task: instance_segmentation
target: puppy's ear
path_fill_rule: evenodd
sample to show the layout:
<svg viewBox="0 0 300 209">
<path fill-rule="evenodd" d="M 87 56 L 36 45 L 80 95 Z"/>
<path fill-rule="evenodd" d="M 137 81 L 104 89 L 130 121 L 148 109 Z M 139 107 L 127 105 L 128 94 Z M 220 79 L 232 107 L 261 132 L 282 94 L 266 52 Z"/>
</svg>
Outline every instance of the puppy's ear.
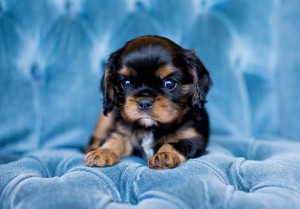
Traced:
<svg viewBox="0 0 300 209">
<path fill-rule="evenodd" d="M 116 52 L 111 54 L 106 65 L 106 69 L 105 73 L 102 78 L 101 83 L 101 88 L 104 95 L 103 102 L 103 112 L 106 117 L 108 113 L 112 111 L 115 105 L 116 100 L 115 96 L 115 92 L 113 84 L 113 71 L 114 73 L 116 68 L 117 62 L 116 64 L 117 59 L 118 51 Z"/>
<path fill-rule="evenodd" d="M 192 98 L 192 106 L 197 109 L 199 109 L 203 107 L 206 102 L 206 96 L 212 84 L 212 81 L 210 77 L 209 73 L 198 57 L 196 55 L 194 51 L 195 50 L 186 50 L 185 53 L 185 60 L 188 68 L 193 78 L 193 84 L 195 92 Z"/>
</svg>

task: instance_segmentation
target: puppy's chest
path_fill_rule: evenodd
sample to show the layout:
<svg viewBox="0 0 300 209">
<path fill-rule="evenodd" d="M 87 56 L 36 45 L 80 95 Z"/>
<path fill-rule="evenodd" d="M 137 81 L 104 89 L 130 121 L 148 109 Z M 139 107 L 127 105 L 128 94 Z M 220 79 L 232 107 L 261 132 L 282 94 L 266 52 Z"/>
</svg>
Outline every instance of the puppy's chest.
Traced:
<svg viewBox="0 0 300 209">
<path fill-rule="evenodd" d="M 143 157 L 147 159 L 149 159 L 152 155 L 153 157 L 154 152 L 154 148 L 153 150 L 155 139 L 154 141 L 154 136 L 153 132 L 146 132 L 142 138 L 140 140 L 140 145 L 143 152 Z"/>
</svg>

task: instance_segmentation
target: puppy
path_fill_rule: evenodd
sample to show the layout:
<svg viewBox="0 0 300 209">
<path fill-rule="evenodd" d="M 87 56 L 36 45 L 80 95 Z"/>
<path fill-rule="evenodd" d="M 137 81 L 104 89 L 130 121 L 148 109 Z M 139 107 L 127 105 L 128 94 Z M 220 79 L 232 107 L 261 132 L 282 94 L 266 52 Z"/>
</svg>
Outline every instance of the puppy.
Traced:
<svg viewBox="0 0 300 209">
<path fill-rule="evenodd" d="M 124 47 L 111 54 L 107 63 L 107 68 L 102 80 L 102 89 L 104 94 L 103 113 L 100 117 L 89 146 L 85 150 L 87 154 L 85 158 L 85 165 L 103 167 L 114 165 L 119 162 L 120 158 L 134 154 L 148 159 L 148 168 L 157 169 L 174 168 L 189 159 L 201 156 L 205 151 L 209 136 L 209 126 L 207 113 L 203 107 L 206 101 L 206 96 L 212 83 L 209 73 L 195 54 L 193 50 L 184 49 L 169 39 L 157 36 L 142 36 L 126 43 Z"/>
</svg>

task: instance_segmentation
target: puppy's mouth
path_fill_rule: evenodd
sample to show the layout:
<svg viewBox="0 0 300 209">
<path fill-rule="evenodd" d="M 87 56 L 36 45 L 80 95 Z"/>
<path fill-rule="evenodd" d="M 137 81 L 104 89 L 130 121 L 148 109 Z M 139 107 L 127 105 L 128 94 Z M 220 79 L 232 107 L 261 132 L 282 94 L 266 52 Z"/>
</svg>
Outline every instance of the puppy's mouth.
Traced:
<svg viewBox="0 0 300 209">
<path fill-rule="evenodd" d="M 156 126 L 158 125 L 157 121 L 153 119 L 153 118 L 146 114 L 145 113 L 142 117 L 137 120 L 139 125 L 143 126 L 147 128 L 154 127 L 152 126 Z"/>
<path fill-rule="evenodd" d="M 146 127 L 151 127 L 157 125 L 157 123 L 155 119 L 153 118 L 151 113 L 154 111 L 155 101 L 153 98 L 149 98 L 145 97 L 137 100 L 137 108 L 140 116 L 138 120 L 138 123 L 143 126 Z"/>
</svg>

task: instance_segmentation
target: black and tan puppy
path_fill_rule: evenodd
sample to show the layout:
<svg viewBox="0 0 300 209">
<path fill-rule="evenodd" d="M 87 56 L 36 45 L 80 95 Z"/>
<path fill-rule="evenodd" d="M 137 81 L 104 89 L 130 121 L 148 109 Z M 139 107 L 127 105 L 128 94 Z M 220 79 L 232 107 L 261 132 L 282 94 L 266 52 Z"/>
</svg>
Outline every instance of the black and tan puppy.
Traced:
<svg viewBox="0 0 300 209">
<path fill-rule="evenodd" d="M 147 158 L 149 167 L 155 169 L 174 168 L 188 159 L 197 157 L 205 153 L 209 135 L 209 127 L 207 114 L 203 106 L 206 102 L 205 97 L 212 83 L 209 74 L 193 50 L 184 49 L 168 39 L 157 36 L 143 36 L 130 41 L 122 48 L 110 55 L 102 82 L 102 87 L 104 94 L 104 110 L 99 120 L 91 141 L 90 146 L 84 150 L 88 153 L 85 159 L 86 166 L 111 166 L 119 162 L 122 157 L 134 154 Z"/>
</svg>

